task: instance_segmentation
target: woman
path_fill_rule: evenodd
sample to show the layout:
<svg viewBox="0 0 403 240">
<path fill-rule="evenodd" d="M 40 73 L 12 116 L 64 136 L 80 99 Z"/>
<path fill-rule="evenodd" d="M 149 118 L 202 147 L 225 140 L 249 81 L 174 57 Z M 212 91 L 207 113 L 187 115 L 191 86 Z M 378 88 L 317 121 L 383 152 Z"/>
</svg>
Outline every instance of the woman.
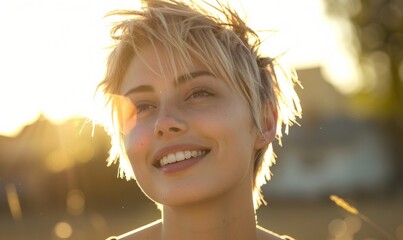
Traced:
<svg viewBox="0 0 403 240">
<path fill-rule="evenodd" d="M 288 239 L 256 225 L 255 210 L 264 202 L 260 188 L 270 177 L 270 167 L 274 161 L 271 143 L 282 135 L 281 125 L 289 126 L 301 112 L 298 98 L 293 89 L 296 79 L 294 74 L 281 69 L 274 59 L 260 56 L 258 37 L 240 18 L 236 13 L 226 6 L 210 7 L 216 15 L 194 3 L 190 5 L 175 1 L 145 0 L 141 11 L 118 11 L 110 14 L 124 16 L 125 20 L 116 24 L 112 30 L 112 38 L 117 41 L 109 57 L 104 81 L 98 86 L 106 101 L 111 118 L 102 122 L 112 138 L 109 163 L 119 161 L 119 175 L 128 179 L 135 179 L 144 193 L 157 204 L 162 214 L 161 220 L 111 239 L 210 239 Z"/>
</svg>

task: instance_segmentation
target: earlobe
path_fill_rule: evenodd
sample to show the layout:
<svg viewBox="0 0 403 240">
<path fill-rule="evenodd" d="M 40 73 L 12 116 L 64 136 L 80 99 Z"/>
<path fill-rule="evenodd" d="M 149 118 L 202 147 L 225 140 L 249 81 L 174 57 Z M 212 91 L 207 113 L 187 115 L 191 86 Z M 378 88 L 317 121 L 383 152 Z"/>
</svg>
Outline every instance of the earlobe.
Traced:
<svg viewBox="0 0 403 240">
<path fill-rule="evenodd" d="M 255 145 L 255 149 L 260 149 L 266 146 L 274 141 L 276 136 L 277 122 L 278 115 L 276 107 L 271 103 L 269 103 L 265 105 L 265 109 L 263 109 L 262 124 L 262 129 L 261 133 L 257 137 Z"/>
<path fill-rule="evenodd" d="M 255 149 L 258 150 L 264 147 L 269 143 L 267 139 L 264 137 L 265 133 L 260 133 L 256 140 L 255 145 Z"/>
</svg>

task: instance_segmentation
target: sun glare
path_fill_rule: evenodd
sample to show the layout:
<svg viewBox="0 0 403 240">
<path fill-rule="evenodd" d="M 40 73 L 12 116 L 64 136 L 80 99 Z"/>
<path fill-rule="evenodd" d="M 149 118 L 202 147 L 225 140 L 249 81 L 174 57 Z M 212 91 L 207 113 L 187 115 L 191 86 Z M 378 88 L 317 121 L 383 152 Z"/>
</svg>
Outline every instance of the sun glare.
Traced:
<svg viewBox="0 0 403 240">
<path fill-rule="evenodd" d="M 74 116 L 87 116 L 92 104 L 92 93 L 97 83 L 102 77 L 106 55 L 105 49 L 108 45 L 108 29 L 103 17 L 107 12 L 114 9 L 138 7 L 138 1 L 123 0 L 115 1 L 81 1 L 41 0 L 37 1 L 17 0 L 15 1 L 1 1 L 0 6 L 0 26 L 4 34 L 0 39 L 0 55 L 1 71 L 0 106 L 4 113 L 0 122 L 0 134 L 12 136 L 16 134 L 24 125 L 35 120 L 41 114 L 53 121 L 63 121 Z"/>
<path fill-rule="evenodd" d="M 87 117 L 92 108 L 92 93 L 97 83 L 102 79 L 107 52 L 105 48 L 109 45 L 108 27 L 107 22 L 103 17 L 108 11 L 116 9 L 131 9 L 140 7 L 139 1 L 129 0 L 108 1 L 110 0 L 87 1 L 73 0 L 69 1 L 55 0 L 17 0 L 0 2 L 0 27 L 4 33 L 0 39 L 0 85 L 0 107 L 2 111 L 0 125 L 0 135 L 15 136 L 23 126 L 37 119 L 41 114 L 53 121 L 63 121 L 75 116 Z M 300 1 L 296 0 L 268 0 L 240 1 L 233 0 L 228 2 L 243 15 L 247 15 L 249 24 L 255 29 L 263 31 L 262 36 L 265 41 L 262 49 L 269 55 L 279 55 L 286 52 L 284 60 L 297 67 L 309 67 L 323 64 L 324 59 L 334 59 L 324 55 L 332 48 L 328 43 L 337 44 L 329 40 L 335 33 L 330 30 L 324 18 L 324 12 L 321 0 Z"/>
</svg>

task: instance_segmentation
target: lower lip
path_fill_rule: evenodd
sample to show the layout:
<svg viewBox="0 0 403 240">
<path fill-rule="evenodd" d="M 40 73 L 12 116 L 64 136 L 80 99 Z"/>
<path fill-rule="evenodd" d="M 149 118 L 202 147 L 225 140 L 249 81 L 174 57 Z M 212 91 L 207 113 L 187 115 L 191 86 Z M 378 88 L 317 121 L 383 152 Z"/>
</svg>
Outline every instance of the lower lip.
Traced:
<svg viewBox="0 0 403 240">
<path fill-rule="evenodd" d="M 206 156 L 208 154 L 198 157 L 192 158 L 178 162 L 170 164 L 168 164 L 158 169 L 165 173 L 172 173 L 184 170 L 193 166 L 196 164 Z"/>
</svg>

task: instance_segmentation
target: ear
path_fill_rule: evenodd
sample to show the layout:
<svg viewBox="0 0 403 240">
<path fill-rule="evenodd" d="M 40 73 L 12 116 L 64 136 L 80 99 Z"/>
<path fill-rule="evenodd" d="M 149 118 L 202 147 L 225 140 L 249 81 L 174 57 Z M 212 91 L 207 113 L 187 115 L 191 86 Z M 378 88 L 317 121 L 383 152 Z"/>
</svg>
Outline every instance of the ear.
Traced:
<svg viewBox="0 0 403 240">
<path fill-rule="evenodd" d="M 261 125 L 263 131 L 258 134 L 255 144 L 255 149 L 257 150 L 262 148 L 266 146 L 274 141 L 276 136 L 277 123 L 278 115 L 277 108 L 271 102 L 267 102 L 269 103 L 265 104 L 262 110 L 263 113 Z"/>
</svg>

